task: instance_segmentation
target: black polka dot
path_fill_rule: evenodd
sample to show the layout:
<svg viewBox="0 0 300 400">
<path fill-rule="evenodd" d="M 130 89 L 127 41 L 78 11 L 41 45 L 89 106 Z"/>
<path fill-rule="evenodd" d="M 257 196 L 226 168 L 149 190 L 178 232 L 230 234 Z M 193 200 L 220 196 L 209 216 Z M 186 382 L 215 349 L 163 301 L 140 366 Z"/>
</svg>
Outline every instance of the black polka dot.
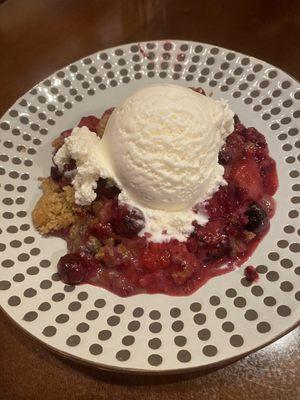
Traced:
<svg viewBox="0 0 300 400">
<path fill-rule="evenodd" d="M 140 307 L 138 307 L 133 310 L 133 315 L 135 318 L 139 318 L 140 317 L 144 314 L 144 310 Z"/>
<path fill-rule="evenodd" d="M 176 318 L 178 318 L 180 316 L 181 312 L 179 308 L 174 307 L 174 308 L 171 309 L 170 312 L 171 317 Z"/>
<path fill-rule="evenodd" d="M 93 355 L 100 355 L 102 353 L 103 349 L 101 345 L 97 344 L 92 344 L 89 348 L 89 352 Z"/>
<path fill-rule="evenodd" d="M 100 313 L 96 310 L 91 310 L 87 312 L 86 317 L 89 320 L 94 320 L 98 318 L 99 314 Z"/>
<path fill-rule="evenodd" d="M 211 333 L 209 329 L 203 329 L 198 332 L 198 338 L 203 341 L 209 340 L 211 336 Z"/>
<path fill-rule="evenodd" d="M 0 281 L 0 290 L 7 290 L 11 287 L 11 283 L 9 281 L 3 280 L 4 281 Z"/>
<path fill-rule="evenodd" d="M 58 323 L 62 324 L 68 322 L 70 317 L 66 314 L 61 314 L 57 316 L 55 320 Z"/>
<path fill-rule="evenodd" d="M 37 293 L 37 291 L 36 290 L 32 288 L 29 288 L 25 290 L 23 294 L 24 294 L 25 297 L 30 298 L 34 297 Z"/>
<path fill-rule="evenodd" d="M 159 311 L 155 310 L 153 310 L 149 313 L 149 317 L 153 320 L 157 320 L 160 319 L 161 315 Z"/>
<path fill-rule="evenodd" d="M 215 313 L 216 317 L 220 319 L 224 319 L 227 315 L 227 312 L 225 308 L 221 307 L 220 307 L 216 309 Z"/>
<path fill-rule="evenodd" d="M 237 291 L 235 289 L 231 288 L 229 289 L 227 289 L 225 293 L 227 297 L 232 298 L 236 297 L 237 293 Z"/>
<path fill-rule="evenodd" d="M 288 281 L 282 281 L 280 285 L 280 289 L 285 292 L 289 292 L 293 290 L 294 287 L 292 283 Z"/>
<path fill-rule="evenodd" d="M 88 293 L 84 292 L 80 292 L 77 296 L 78 300 L 83 301 L 87 300 L 88 296 Z"/>
<path fill-rule="evenodd" d="M 263 295 L 263 291 L 264 292 L 262 288 L 259 286 L 253 286 L 251 289 L 251 293 L 255 296 L 259 296 Z"/>
<path fill-rule="evenodd" d="M 195 302 L 191 304 L 190 309 L 190 310 L 194 312 L 198 312 L 201 311 L 202 306 L 201 305 L 200 303 L 196 302 Z"/>
<path fill-rule="evenodd" d="M 161 364 L 162 362 L 162 357 L 160 355 L 156 354 L 151 354 L 148 358 L 148 363 L 152 366 L 157 366 Z"/>
<path fill-rule="evenodd" d="M 42 332 L 44 336 L 49 337 L 51 337 L 55 335 L 57 331 L 57 329 L 53 326 L 48 326 L 44 328 Z"/>
<path fill-rule="evenodd" d="M 246 299 L 242 297 L 236 297 L 234 300 L 234 305 L 239 308 L 242 308 L 246 306 Z"/>
<path fill-rule="evenodd" d="M 206 318 L 205 314 L 201 313 L 199 313 L 194 315 L 194 322 L 198 325 L 202 325 L 206 322 Z"/>
<path fill-rule="evenodd" d="M 179 362 L 185 363 L 190 362 L 192 357 L 191 356 L 190 352 L 186 350 L 180 350 L 177 354 L 177 358 Z"/>
<path fill-rule="evenodd" d="M 88 331 L 89 329 L 89 325 L 87 323 L 81 322 L 83 323 L 79 323 L 76 328 L 77 331 L 81 333 L 84 333 Z"/>
<path fill-rule="evenodd" d="M 81 303 L 77 301 L 73 301 L 75 302 L 71 302 L 68 307 L 69 311 L 70 311 L 74 312 L 79 310 L 81 307 Z"/>
<path fill-rule="evenodd" d="M 234 329 L 234 324 L 232 322 L 228 321 L 224 322 L 222 325 L 222 329 L 226 332 L 232 332 Z"/>
<path fill-rule="evenodd" d="M 116 315 L 109 317 L 107 320 L 108 325 L 111 326 L 115 326 L 119 324 L 120 322 L 120 317 Z"/>
<path fill-rule="evenodd" d="M 187 338 L 185 336 L 179 335 L 174 337 L 174 342 L 178 347 L 182 347 L 186 345 L 187 341 Z"/>
<path fill-rule="evenodd" d="M 59 302 L 63 300 L 64 300 L 65 296 L 65 294 L 63 293 L 55 293 L 54 295 L 53 293 L 52 300 L 55 302 Z"/>
<path fill-rule="evenodd" d="M 138 321 L 133 321 L 129 322 L 128 326 L 128 330 L 131 332 L 133 332 L 137 331 L 140 327 L 140 322 Z"/>
<path fill-rule="evenodd" d="M 159 333 L 161 331 L 162 327 L 162 325 L 158 322 L 154 322 L 150 324 L 149 327 L 150 332 L 155 333 Z"/>
<path fill-rule="evenodd" d="M 240 347 L 244 344 L 244 340 L 242 336 L 238 335 L 232 335 L 230 338 L 230 344 L 234 347 Z"/>
<path fill-rule="evenodd" d="M 202 350 L 204 355 L 208 357 L 212 357 L 216 355 L 217 353 L 217 348 L 215 346 L 211 345 L 206 345 L 208 346 L 204 346 Z"/>
<path fill-rule="evenodd" d="M 158 338 L 153 338 L 149 340 L 148 343 L 149 348 L 153 349 L 157 349 L 160 348 L 162 343 L 160 339 Z"/>
<path fill-rule="evenodd" d="M 220 304 L 220 298 L 217 296 L 211 296 L 209 300 L 210 304 L 214 306 L 216 306 Z"/>
<path fill-rule="evenodd" d="M 258 317 L 258 315 L 256 311 L 252 309 L 250 309 L 246 311 L 244 315 L 245 319 L 249 321 L 253 321 L 257 319 Z"/>
<path fill-rule="evenodd" d="M 49 280 L 43 280 L 40 284 L 40 288 L 43 289 L 48 289 L 52 287 L 52 282 Z"/>
<path fill-rule="evenodd" d="M 98 337 L 100 340 L 104 341 L 110 339 L 112 335 L 112 332 L 108 330 L 103 330 L 99 332 Z"/>
<path fill-rule="evenodd" d="M 122 344 L 126 346 L 132 346 L 130 345 L 134 344 L 135 340 L 134 336 L 130 335 L 128 335 L 122 338 Z"/>
<path fill-rule="evenodd" d="M 107 302 L 103 299 L 97 299 L 94 303 L 94 304 L 96 308 L 101 308 L 105 307 L 106 303 Z"/>
<path fill-rule="evenodd" d="M 16 273 L 18 274 L 14 275 L 13 280 L 16 282 L 20 282 L 24 281 L 25 277 L 22 273 Z"/>
<path fill-rule="evenodd" d="M 127 350 L 121 350 L 117 352 L 116 355 L 117 360 L 122 361 L 122 362 L 127 361 L 130 357 L 130 352 Z"/>
<path fill-rule="evenodd" d="M 51 306 L 48 302 L 44 302 L 40 304 L 38 308 L 40 311 L 47 311 L 51 309 Z"/>
<path fill-rule="evenodd" d="M 266 278 L 270 281 L 273 282 L 278 280 L 279 278 L 279 274 L 275 271 L 270 271 L 266 274 Z"/>
<path fill-rule="evenodd" d="M 264 321 L 257 323 L 257 331 L 260 333 L 266 333 L 270 331 L 271 329 L 271 327 L 269 323 Z"/>
<path fill-rule="evenodd" d="M 293 262 L 289 259 L 284 258 L 284 259 L 281 260 L 280 263 L 282 267 L 287 268 L 287 269 L 292 267 L 293 266 Z"/>
<path fill-rule="evenodd" d="M 77 335 L 73 335 L 71 336 L 66 340 L 66 344 L 71 347 L 73 347 L 77 346 L 80 342 L 81 341 L 79 336 Z"/>
<path fill-rule="evenodd" d="M 289 307 L 285 305 L 280 305 L 277 309 L 277 313 L 282 317 L 286 317 L 290 315 L 291 314 L 291 310 L 290 307 Z"/>
<path fill-rule="evenodd" d="M 27 312 L 23 317 L 23 321 L 24 320 L 28 322 L 31 322 L 35 320 L 38 316 L 37 312 L 33 311 L 31 311 Z"/>
<path fill-rule="evenodd" d="M 275 298 L 271 296 L 266 296 L 268 297 L 265 297 L 263 301 L 266 306 L 274 306 L 276 304 L 276 300 Z"/>
</svg>

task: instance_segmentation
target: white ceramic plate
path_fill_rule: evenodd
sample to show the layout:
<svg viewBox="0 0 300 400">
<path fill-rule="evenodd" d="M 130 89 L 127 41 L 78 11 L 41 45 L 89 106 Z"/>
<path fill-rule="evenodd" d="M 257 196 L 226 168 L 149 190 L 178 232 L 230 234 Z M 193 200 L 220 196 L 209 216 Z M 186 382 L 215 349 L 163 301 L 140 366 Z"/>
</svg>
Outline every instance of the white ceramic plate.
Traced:
<svg viewBox="0 0 300 400">
<path fill-rule="evenodd" d="M 171 41 L 131 44 L 101 51 L 76 62 L 57 72 L 36 86 L 16 102 L 1 119 L 0 170 L 1 187 L 0 272 L 0 304 L 7 314 L 31 335 L 63 354 L 105 368 L 150 372 L 176 372 L 219 364 L 263 346 L 295 325 L 299 319 L 299 289 L 300 267 L 296 265 L 299 248 L 299 231 L 297 226 L 299 211 L 299 164 L 297 160 L 299 145 L 300 89 L 298 83 L 284 72 L 260 60 L 218 47 L 194 42 Z M 243 276 L 244 266 L 233 272 L 213 279 L 189 297 L 170 297 L 162 295 L 140 295 L 123 299 L 103 289 L 87 285 L 72 287 L 59 282 L 56 272 L 57 259 L 65 252 L 65 242 L 56 238 L 43 238 L 33 229 L 30 212 L 40 195 L 37 178 L 48 175 L 51 162 L 51 140 L 62 131 L 75 125 L 81 116 L 92 114 L 100 115 L 106 109 L 117 104 L 136 89 L 155 82 L 173 82 L 187 86 L 201 86 L 214 97 L 227 99 L 244 124 L 258 128 L 267 138 L 272 157 L 276 159 L 279 177 L 279 189 L 276 194 L 277 210 L 268 233 L 247 264 L 255 265 L 260 276 L 257 284 L 249 285 Z"/>
</svg>

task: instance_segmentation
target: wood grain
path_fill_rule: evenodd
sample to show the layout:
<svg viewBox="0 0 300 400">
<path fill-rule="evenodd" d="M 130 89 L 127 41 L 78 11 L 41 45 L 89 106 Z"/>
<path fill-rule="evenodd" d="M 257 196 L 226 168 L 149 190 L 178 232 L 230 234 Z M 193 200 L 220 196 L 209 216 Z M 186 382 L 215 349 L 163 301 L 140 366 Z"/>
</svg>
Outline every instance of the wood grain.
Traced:
<svg viewBox="0 0 300 400">
<path fill-rule="evenodd" d="M 168 38 L 201 41 L 229 48 L 264 59 L 300 79 L 300 4 L 299 0 L 281 1 L 251 0 L 247 1 L 213 0 L 122 0 L 7 0 L 0 2 L 0 48 L 1 52 L 0 73 L 1 78 L 0 93 L 0 114 L 4 113 L 14 101 L 36 83 L 64 65 L 98 50 L 128 42 Z M 261 400 L 300 400 L 300 328 L 296 329 L 281 339 L 265 348 L 231 365 L 216 371 L 169 377 L 129 376 L 105 372 L 77 364 L 55 355 L 17 329 L 4 314 L 0 313 L 0 400 L 38 399 L 107 399 L 154 400 L 158 399 Z"/>
</svg>

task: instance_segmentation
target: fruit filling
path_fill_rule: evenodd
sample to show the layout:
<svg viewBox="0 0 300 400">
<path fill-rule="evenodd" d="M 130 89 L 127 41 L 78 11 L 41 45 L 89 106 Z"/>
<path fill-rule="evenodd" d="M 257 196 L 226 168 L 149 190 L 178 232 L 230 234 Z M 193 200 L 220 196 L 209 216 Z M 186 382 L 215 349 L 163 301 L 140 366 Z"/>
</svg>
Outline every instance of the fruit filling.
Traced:
<svg viewBox="0 0 300 400">
<path fill-rule="evenodd" d="M 57 235 L 65 239 L 67 243 L 68 253 L 58 261 L 58 272 L 62 281 L 68 284 L 87 283 L 101 287 L 121 296 L 129 296 L 142 293 L 162 293 L 170 295 L 189 295 L 211 278 L 234 269 L 246 261 L 269 229 L 270 220 L 275 210 L 275 204 L 272 197 L 276 191 L 278 184 L 275 161 L 270 157 L 265 137 L 253 127 L 246 128 L 235 115 L 233 132 L 229 135 L 219 153 L 218 161 L 224 168 L 224 178 L 227 184 L 221 186 L 213 195 L 201 205 L 208 217 L 208 222 L 204 225 L 194 222 L 192 231 L 185 241 L 173 239 L 163 242 L 153 242 L 147 232 L 141 235 L 145 226 L 145 218 L 140 208 L 128 207 L 117 199 L 121 191 L 110 179 L 99 178 L 95 190 L 97 198 L 89 205 L 79 205 L 75 203 L 72 178 L 77 166 L 75 160 L 67 160 L 62 172 L 55 164 L 51 167 L 50 176 L 42 180 L 43 195 L 36 205 L 32 215 L 35 226 L 44 235 Z M 109 109 L 99 118 L 92 116 L 83 117 L 77 126 L 86 126 L 97 136 L 102 137 L 106 124 L 113 109 Z M 72 134 L 72 130 L 66 130 L 53 142 L 54 152 L 61 148 L 65 138 Z M 245 273 L 249 281 L 255 281 L 258 277 L 253 267 L 249 267 Z"/>
</svg>

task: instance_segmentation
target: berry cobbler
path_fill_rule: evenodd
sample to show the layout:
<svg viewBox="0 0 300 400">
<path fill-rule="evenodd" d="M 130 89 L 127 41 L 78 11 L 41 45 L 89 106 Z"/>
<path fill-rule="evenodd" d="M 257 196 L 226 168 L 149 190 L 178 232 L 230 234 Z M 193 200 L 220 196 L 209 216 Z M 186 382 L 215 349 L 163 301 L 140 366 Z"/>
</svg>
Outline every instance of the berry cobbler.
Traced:
<svg viewBox="0 0 300 400">
<path fill-rule="evenodd" d="M 68 284 L 88 283 L 108 290 L 120 296 L 129 296 L 142 293 L 162 293 L 170 295 L 189 295 L 213 277 L 235 269 L 247 260 L 268 230 L 275 208 L 273 197 L 278 185 L 275 161 L 271 158 L 264 135 L 252 127 L 246 128 L 224 100 L 213 100 L 199 88 L 185 88 L 174 85 L 156 85 L 140 90 L 124 101 L 121 106 L 106 110 L 102 116 L 84 116 L 76 127 L 63 132 L 53 142 L 53 163 L 49 177 L 41 179 L 42 196 L 38 201 L 32 213 L 33 223 L 41 234 L 59 236 L 66 240 L 68 252 L 58 260 L 58 272 L 62 281 Z M 248 267 L 247 274 L 253 281 L 257 279 L 254 267 Z"/>
</svg>

